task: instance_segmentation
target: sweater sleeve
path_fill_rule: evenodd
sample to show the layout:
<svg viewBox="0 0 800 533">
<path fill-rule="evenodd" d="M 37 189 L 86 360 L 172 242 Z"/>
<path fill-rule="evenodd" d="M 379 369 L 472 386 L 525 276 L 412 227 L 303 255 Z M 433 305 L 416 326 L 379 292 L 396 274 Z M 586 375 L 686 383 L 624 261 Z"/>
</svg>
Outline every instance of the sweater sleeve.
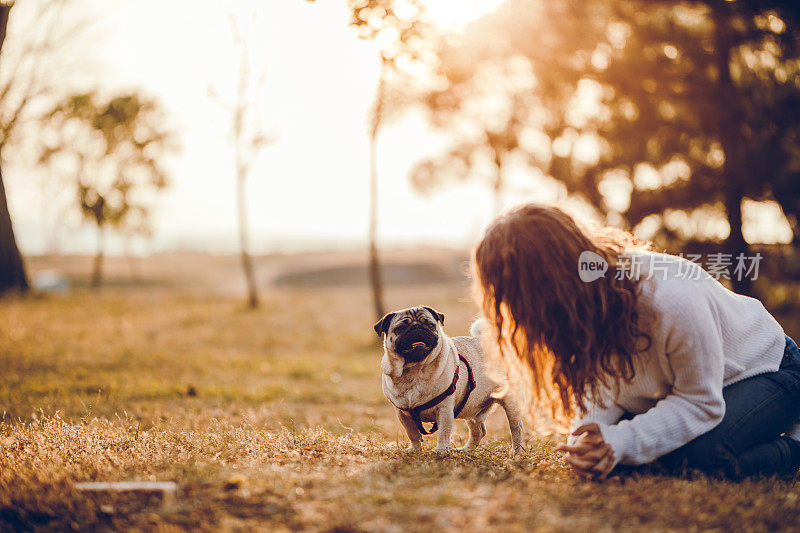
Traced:
<svg viewBox="0 0 800 533">
<path fill-rule="evenodd" d="M 572 431 L 585 424 L 593 422 L 600 424 L 609 425 L 617 423 L 624 413 L 624 410 L 616 404 L 607 400 L 604 407 L 593 403 L 588 406 L 586 412 L 581 416 L 574 420 L 572 426 Z M 573 444 L 577 437 L 569 435 L 567 439 L 568 444 Z"/>
<path fill-rule="evenodd" d="M 721 421 L 726 409 L 722 394 L 724 369 L 724 358 L 718 322 L 708 303 L 694 294 L 684 293 L 670 296 L 670 301 L 661 303 L 659 322 L 665 333 L 665 356 L 674 375 L 672 391 L 649 410 L 630 419 L 611 424 L 599 424 L 603 438 L 613 449 L 616 463 L 633 465 L 648 463 L 680 447 L 715 427 Z M 636 376 L 646 380 L 646 376 Z"/>
</svg>

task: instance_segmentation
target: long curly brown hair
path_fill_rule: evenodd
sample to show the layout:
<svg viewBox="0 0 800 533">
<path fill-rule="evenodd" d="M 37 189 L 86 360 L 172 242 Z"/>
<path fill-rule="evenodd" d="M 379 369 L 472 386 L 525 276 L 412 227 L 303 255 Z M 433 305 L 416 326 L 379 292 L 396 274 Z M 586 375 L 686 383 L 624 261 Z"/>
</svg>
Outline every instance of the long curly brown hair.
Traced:
<svg viewBox="0 0 800 533">
<path fill-rule="evenodd" d="M 490 225 L 474 254 L 478 298 L 489 321 L 494 325 L 497 342 L 502 354 L 510 349 L 528 369 L 536 399 L 550 401 L 554 414 L 573 415 L 576 409 L 584 411 L 589 397 L 601 402 L 600 388 L 616 388 L 620 380 L 629 381 L 633 376 L 633 358 L 642 337 L 649 346 L 650 338 L 640 329 L 637 311 L 637 281 L 626 275 L 616 276 L 619 256 L 625 252 L 648 247 L 627 232 L 614 228 L 592 231 L 579 225 L 565 212 L 554 206 L 528 204 L 498 218 Z M 584 250 L 594 252 L 608 261 L 609 269 L 603 277 L 591 282 L 583 282 L 579 276 L 579 257 Z"/>
</svg>

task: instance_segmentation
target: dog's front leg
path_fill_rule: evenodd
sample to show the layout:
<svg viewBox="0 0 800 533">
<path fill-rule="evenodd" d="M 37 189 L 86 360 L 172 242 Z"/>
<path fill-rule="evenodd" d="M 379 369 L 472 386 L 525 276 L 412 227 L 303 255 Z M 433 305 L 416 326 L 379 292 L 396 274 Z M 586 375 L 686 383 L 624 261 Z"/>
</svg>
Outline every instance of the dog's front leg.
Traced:
<svg viewBox="0 0 800 533">
<path fill-rule="evenodd" d="M 437 419 L 438 427 L 437 444 L 435 451 L 440 453 L 444 453 L 448 451 L 450 447 L 453 427 L 454 425 L 454 403 L 451 396 L 449 399 L 441 403 L 437 411 Z"/>
<path fill-rule="evenodd" d="M 398 418 L 403 426 L 410 440 L 410 444 L 406 451 L 417 451 L 421 449 L 422 441 L 422 436 L 417 427 L 412 417 L 407 413 L 398 409 L 397 412 Z"/>
</svg>

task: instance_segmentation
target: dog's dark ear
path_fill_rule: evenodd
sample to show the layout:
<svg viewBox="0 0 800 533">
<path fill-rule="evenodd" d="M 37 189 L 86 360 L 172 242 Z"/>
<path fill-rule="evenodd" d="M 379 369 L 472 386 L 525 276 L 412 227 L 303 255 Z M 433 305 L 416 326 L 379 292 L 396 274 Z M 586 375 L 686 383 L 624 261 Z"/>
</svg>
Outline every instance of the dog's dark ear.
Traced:
<svg viewBox="0 0 800 533">
<path fill-rule="evenodd" d="M 435 318 L 441 323 L 443 324 L 445 318 L 444 314 L 441 313 L 434 309 L 430 307 L 424 307 L 424 309 L 425 309 L 432 313 Z"/>
<path fill-rule="evenodd" d="M 379 321 L 374 325 L 374 329 L 379 337 L 383 334 L 388 332 L 389 325 L 392 319 L 396 314 L 393 312 L 387 314 Z"/>
</svg>

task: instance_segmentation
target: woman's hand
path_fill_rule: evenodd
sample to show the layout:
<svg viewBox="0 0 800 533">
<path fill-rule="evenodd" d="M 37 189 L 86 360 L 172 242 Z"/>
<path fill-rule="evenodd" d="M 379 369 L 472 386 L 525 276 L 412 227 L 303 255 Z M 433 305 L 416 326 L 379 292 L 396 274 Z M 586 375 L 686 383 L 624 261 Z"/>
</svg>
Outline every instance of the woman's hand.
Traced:
<svg viewBox="0 0 800 533">
<path fill-rule="evenodd" d="M 614 457 L 613 450 L 610 445 L 604 442 L 599 426 L 595 422 L 579 426 L 571 435 L 579 437 L 572 445 L 562 444 L 558 445 L 556 450 L 568 452 L 564 457 L 565 460 L 579 476 L 589 479 L 605 479 L 614 467 Z"/>
</svg>

